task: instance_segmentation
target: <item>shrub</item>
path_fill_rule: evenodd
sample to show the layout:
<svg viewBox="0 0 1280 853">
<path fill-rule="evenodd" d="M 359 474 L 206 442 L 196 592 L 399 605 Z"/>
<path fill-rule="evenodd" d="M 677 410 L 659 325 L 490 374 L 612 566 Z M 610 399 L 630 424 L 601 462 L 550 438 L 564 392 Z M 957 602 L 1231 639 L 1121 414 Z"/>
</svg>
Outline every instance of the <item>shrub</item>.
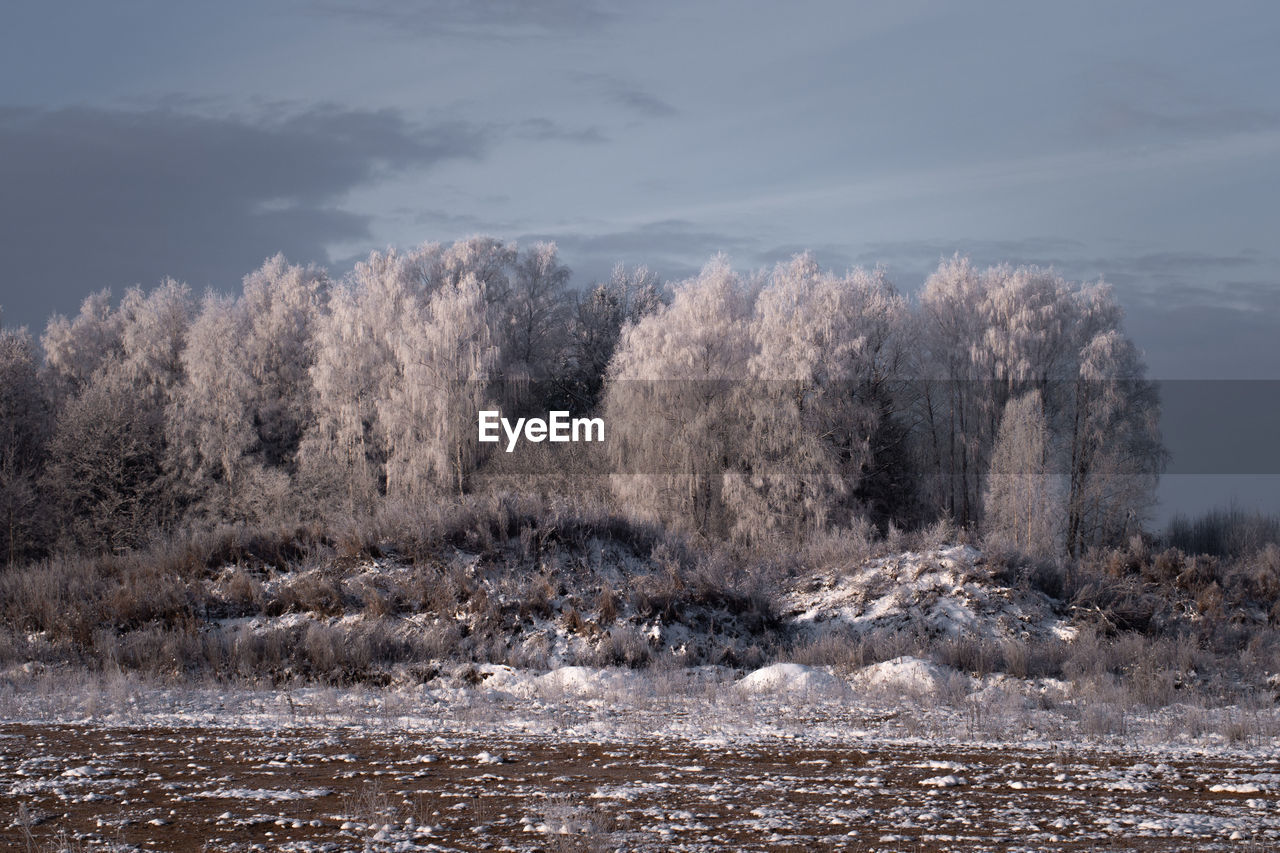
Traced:
<svg viewBox="0 0 1280 853">
<path fill-rule="evenodd" d="M 1270 544 L 1280 544 L 1280 516 L 1252 513 L 1235 506 L 1224 509 L 1213 510 L 1195 519 L 1180 515 L 1173 518 L 1167 526 L 1164 537 L 1170 545 L 1188 553 L 1206 554 L 1221 557 L 1238 557 L 1257 552 Z"/>
</svg>

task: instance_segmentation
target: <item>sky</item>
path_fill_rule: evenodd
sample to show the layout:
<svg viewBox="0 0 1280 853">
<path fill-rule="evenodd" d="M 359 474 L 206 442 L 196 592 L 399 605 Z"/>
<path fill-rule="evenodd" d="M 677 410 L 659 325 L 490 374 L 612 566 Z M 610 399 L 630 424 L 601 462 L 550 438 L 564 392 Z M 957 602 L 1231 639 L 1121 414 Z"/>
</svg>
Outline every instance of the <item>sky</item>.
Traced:
<svg viewBox="0 0 1280 853">
<path fill-rule="evenodd" d="M 1050 265 L 1069 279 L 1112 282 L 1154 378 L 1280 380 L 1280 50 L 1280 5 L 1260 2 L 786 2 L 613 2 L 609 0 L 290 0 L 199 4 L 9 0 L 0 14 L 0 295 L 4 323 L 41 329 L 51 312 L 73 313 L 89 291 L 154 285 L 166 276 L 226 292 L 275 252 L 341 273 L 373 249 L 487 234 L 521 243 L 554 239 L 579 286 L 604 276 L 615 263 L 646 264 L 670 281 L 689 275 L 719 251 L 741 269 L 756 269 L 809 249 L 829 268 L 882 265 L 900 289 L 913 293 L 941 259 L 960 251 L 978 262 Z M 1185 495 L 1221 498 L 1195 469 Z M 1256 494 L 1280 495 L 1275 479 Z"/>
</svg>

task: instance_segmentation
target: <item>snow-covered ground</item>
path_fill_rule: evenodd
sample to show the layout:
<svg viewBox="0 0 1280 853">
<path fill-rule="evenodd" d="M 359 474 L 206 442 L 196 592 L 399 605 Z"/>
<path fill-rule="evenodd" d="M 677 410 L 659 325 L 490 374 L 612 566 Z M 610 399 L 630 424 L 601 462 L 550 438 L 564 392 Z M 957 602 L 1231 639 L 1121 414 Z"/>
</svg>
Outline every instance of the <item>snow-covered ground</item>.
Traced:
<svg viewBox="0 0 1280 853">
<path fill-rule="evenodd" d="M 739 660 L 763 628 L 741 601 L 709 596 L 663 597 L 662 587 L 601 605 L 606 585 L 621 591 L 646 585 L 641 565 L 602 561 L 574 583 L 550 585 L 538 609 L 519 608 L 515 589 L 464 554 L 474 586 L 517 644 L 539 644 L 545 667 L 431 661 L 393 667 L 385 687 L 290 686 L 282 689 L 148 682 L 124 672 L 97 674 L 28 664 L 0 674 L 0 813 L 11 816 L 0 837 L 8 846 L 80 849 L 359 850 L 710 850 L 721 849 L 1004 850 L 1112 849 L 1151 850 L 1280 850 L 1280 715 L 1274 703 L 1216 704 L 1194 694 L 1160 708 L 1090 683 L 965 673 L 908 654 L 851 670 L 778 662 L 760 666 L 673 663 L 715 659 L 717 647 Z M 953 638 L 1073 642 L 1075 631 L 1051 599 L 995 583 L 977 550 L 963 546 L 890 557 L 801 577 L 781 594 L 782 619 L 763 629 L 800 642 L 867 631 Z M 305 611 L 222 619 L 223 627 L 248 632 L 360 627 L 385 615 Z M 580 665 L 621 629 L 655 649 L 654 663 L 642 669 Z M 340 581 L 344 589 L 378 585 L 389 595 L 413 582 L 412 570 L 389 561 L 352 567 Z M 482 612 L 464 607 L 443 616 L 419 612 L 391 617 L 394 631 L 406 635 L 438 629 L 441 617 L 478 631 Z M 275 576 L 273 584 L 310 582 L 305 572 Z"/>
<path fill-rule="evenodd" d="M 946 850 L 1113 849 L 1152 850 L 1274 849 L 1280 845 L 1280 717 L 1274 709 L 1174 707 L 1127 713 L 1113 731 L 1092 723 L 1096 707 L 1064 686 L 992 677 L 967 680 L 940 700 L 929 685 L 953 678 L 935 664 L 904 658 L 868 667 L 847 679 L 823 669 L 778 663 L 744 675 L 717 666 L 660 672 L 568 667 L 545 673 L 494 666 L 457 666 L 430 686 L 372 690 L 308 688 L 283 692 L 147 685 L 125 677 L 11 676 L 0 702 L 0 807 L 14 817 L 2 837 L 17 844 L 27 825 L 34 838 L 49 840 L 62 830 L 81 844 L 116 842 L 119 849 L 195 849 L 191 838 L 225 850 L 546 850 L 548 834 L 573 844 L 552 849 L 650 850 L 789 849 Z"/>
<path fill-rule="evenodd" d="M 1015 637 L 1041 639 L 1047 636 L 1070 638 L 1076 631 L 1054 612 L 1053 601 L 1041 593 L 1015 590 L 995 583 L 977 548 L 965 545 L 920 552 L 907 552 L 870 561 L 864 565 L 840 566 L 809 576 L 785 597 L 786 614 L 796 629 L 812 635 L 836 625 L 863 631 L 915 630 L 938 637 L 954 638 L 965 635 L 986 639 Z"/>
</svg>

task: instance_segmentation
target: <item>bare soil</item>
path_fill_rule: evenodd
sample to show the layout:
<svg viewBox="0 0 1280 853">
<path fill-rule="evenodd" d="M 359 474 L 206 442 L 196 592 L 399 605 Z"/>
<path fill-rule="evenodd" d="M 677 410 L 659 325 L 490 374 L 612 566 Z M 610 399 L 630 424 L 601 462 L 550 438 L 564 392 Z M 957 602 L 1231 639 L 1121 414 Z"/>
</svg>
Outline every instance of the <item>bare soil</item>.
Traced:
<svg viewBox="0 0 1280 853">
<path fill-rule="evenodd" d="M 1230 760 L 1138 762 L 1097 751 L 905 747 L 811 748 L 786 739 L 738 747 L 625 738 L 616 743 L 564 741 L 526 735 L 429 737 L 348 727 L 258 731 L 105 727 L 79 725 L 1 725 L 0 741 L 0 841 L 5 849 L 280 850 L 903 850 L 924 851 L 1276 849 L 1280 833 L 1274 779 L 1280 779 L 1280 761 L 1244 766 Z M 1210 791 L 1224 781 L 1239 791 Z"/>
</svg>

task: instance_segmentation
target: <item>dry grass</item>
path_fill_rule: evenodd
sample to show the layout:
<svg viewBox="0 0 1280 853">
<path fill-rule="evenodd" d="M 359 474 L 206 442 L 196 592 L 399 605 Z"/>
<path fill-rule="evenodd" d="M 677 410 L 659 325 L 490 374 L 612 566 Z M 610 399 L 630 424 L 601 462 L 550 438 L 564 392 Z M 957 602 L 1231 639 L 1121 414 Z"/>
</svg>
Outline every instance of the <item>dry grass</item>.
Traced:
<svg viewBox="0 0 1280 853">
<path fill-rule="evenodd" d="M 541 623 L 562 624 L 571 637 L 588 641 L 576 663 L 634 667 L 713 662 L 744 668 L 784 658 L 846 672 L 906 654 L 927 658 L 973 675 L 1004 673 L 1020 678 L 1066 678 L 1085 690 L 1124 691 L 1124 707 L 1162 707 L 1194 693 L 1222 697 L 1270 689 L 1261 679 L 1280 668 L 1280 548 L 1273 544 L 1230 556 L 1189 555 L 1136 537 L 1127 547 L 1092 553 L 1072 564 L 991 551 L 985 554 L 995 582 L 1049 595 L 1082 629 L 1076 641 L 978 637 L 938 638 L 911 631 L 857 633 L 835 629 L 799 642 L 786 637 L 775 603 L 776 591 L 803 573 L 846 567 L 898 548 L 931 548 L 963 539 L 963 533 L 941 522 L 928 529 L 879 535 L 867 524 L 818 535 L 790 550 L 695 542 L 619 518 L 601 501 L 493 493 L 427 505 L 396 505 L 327 526 L 218 527 L 122 555 L 57 556 L 0 570 L 0 664 L 33 661 L 131 669 L 168 678 L 206 677 L 342 683 L 385 681 L 393 669 L 431 660 L 465 660 L 545 667 L 553 651 L 552 639 L 534 628 Z M 678 658 L 656 644 L 641 626 L 683 626 L 706 642 Z M 301 613 L 307 620 L 293 628 L 226 626 L 215 620 Z M 395 579 L 363 570 L 376 558 L 396 565 Z M 330 625 L 336 617 L 358 613 L 363 618 L 349 626 Z M 407 614 L 425 617 L 409 632 L 399 624 Z"/>
</svg>

